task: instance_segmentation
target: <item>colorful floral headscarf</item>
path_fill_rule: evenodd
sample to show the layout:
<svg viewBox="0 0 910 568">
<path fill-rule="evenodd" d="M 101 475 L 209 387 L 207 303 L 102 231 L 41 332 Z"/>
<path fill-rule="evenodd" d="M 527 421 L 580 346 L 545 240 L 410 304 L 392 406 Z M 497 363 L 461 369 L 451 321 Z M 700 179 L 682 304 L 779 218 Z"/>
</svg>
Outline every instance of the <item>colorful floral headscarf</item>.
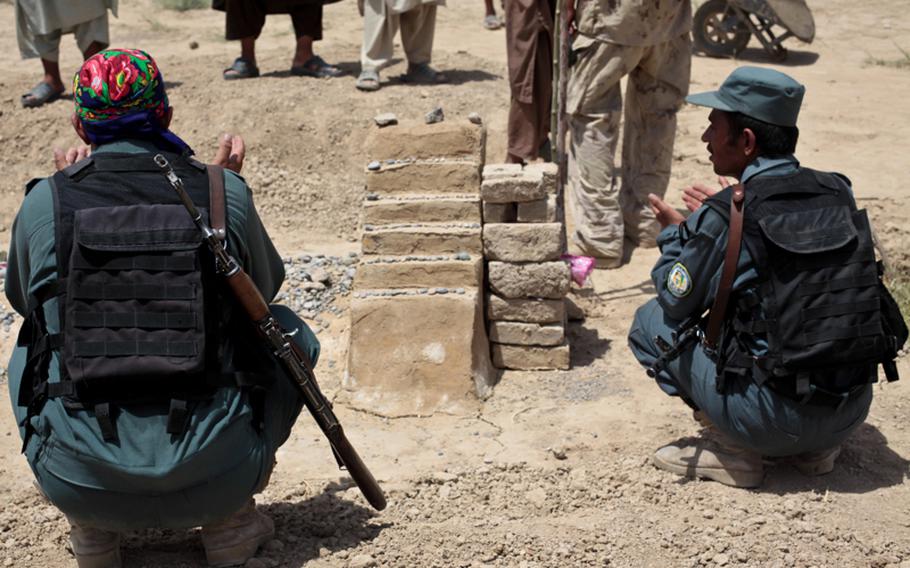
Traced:
<svg viewBox="0 0 910 568">
<path fill-rule="evenodd" d="M 126 138 L 137 138 L 151 141 L 161 149 L 178 152 L 191 151 L 186 143 L 162 126 L 169 106 L 162 76 L 156 62 L 144 51 L 132 49 L 109 49 L 100 52 L 86 60 L 75 77 L 73 89 L 76 113 L 80 120 L 90 141 L 95 144 L 100 144 Z"/>
</svg>

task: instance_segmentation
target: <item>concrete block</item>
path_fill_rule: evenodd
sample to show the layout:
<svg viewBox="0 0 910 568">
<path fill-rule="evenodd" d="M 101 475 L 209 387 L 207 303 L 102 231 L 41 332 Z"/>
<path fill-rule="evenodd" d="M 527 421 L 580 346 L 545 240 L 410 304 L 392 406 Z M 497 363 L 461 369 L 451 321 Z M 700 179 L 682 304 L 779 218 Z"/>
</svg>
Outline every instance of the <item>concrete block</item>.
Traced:
<svg viewBox="0 0 910 568">
<path fill-rule="evenodd" d="M 433 257 L 417 260 L 402 260 L 394 258 L 382 259 L 365 259 L 358 267 L 354 283 L 356 290 L 371 289 L 426 288 L 436 287 L 455 288 L 479 288 L 482 283 L 482 257 L 476 256 L 468 260 L 437 260 Z"/>
<path fill-rule="evenodd" d="M 493 203 L 484 201 L 482 206 L 483 212 L 483 223 L 507 223 L 516 221 L 516 203 Z"/>
<path fill-rule="evenodd" d="M 494 260 L 512 262 L 540 262 L 557 260 L 565 249 L 563 235 L 563 226 L 559 223 L 492 223 L 483 226 L 483 236 L 484 254 L 488 260 Z"/>
<path fill-rule="evenodd" d="M 516 221 L 522 223 L 550 223 L 557 222 L 556 199 L 556 195 L 550 195 L 543 199 L 520 203 L 517 204 L 516 213 Z"/>
<path fill-rule="evenodd" d="M 441 196 L 415 196 L 411 197 L 392 198 L 363 201 L 363 221 L 365 225 L 376 225 L 415 222 L 419 223 L 440 222 L 454 222 L 481 223 L 481 211 L 479 198 L 475 197 Z"/>
<path fill-rule="evenodd" d="M 423 194 L 449 194 L 478 195 L 481 181 L 479 163 L 472 160 L 444 160 L 436 162 L 412 162 L 399 164 L 385 165 L 379 170 L 366 172 L 367 192 L 382 195 Z"/>
<path fill-rule="evenodd" d="M 523 298 L 528 297 L 537 298 L 562 299 L 568 292 L 570 285 L 570 270 L 567 264 L 561 261 L 523 264 L 494 261 L 490 261 L 488 265 L 488 279 L 491 290 L 498 295 L 507 298 Z"/>
<path fill-rule="evenodd" d="M 342 384 L 346 402 L 356 408 L 367 410 L 386 416 L 429 415 L 435 412 L 466 414 L 476 412 L 479 407 L 477 396 L 487 396 L 495 377 L 484 327 L 480 297 L 475 291 L 460 295 L 412 295 L 385 297 L 354 298 L 351 304 L 351 326 L 347 365 Z"/>
<path fill-rule="evenodd" d="M 526 165 L 524 169 L 524 173 L 541 177 L 544 188 L 548 194 L 555 194 L 558 175 L 558 168 L 555 163 L 545 162 Z"/>
<path fill-rule="evenodd" d="M 539 177 L 523 175 L 516 177 L 484 179 L 481 185 L 482 200 L 493 203 L 525 202 L 546 198 L 546 191 Z"/>
<path fill-rule="evenodd" d="M 537 370 L 568 369 L 570 365 L 570 352 L 568 344 L 553 347 L 525 346 L 498 344 L 493 343 L 491 349 L 493 364 L 497 367 L 518 370 Z"/>
<path fill-rule="evenodd" d="M 489 294 L 486 301 L 488 319 L 493 320 L 540 323 L 564 322 L 566 317 L 566 306 L 563 300 L 533 299 L 517 298 L 511 299 Z"/>
<path fill-rule="evenodd" d="M 522 164 L 491 164 L 485 166 L 483 169 L 483 179 L 488 179 L 512 177 L 521 175 L 522 171 Z"/>
<path fill-rule="evenodd" d="M 398 225 L 382 226 L 364 231 L 362 238 L 362 250 L 363 254 L 390 255 L 454 254 L 461 252 L 477 255 L 482 255 L 481 230 L 479 224 L 475 224 L 436 226 L 428 224 L 421 225 Z"/>
<path fill-rule="evenodd" d="M 466 120 L 452 120 L 434 124 L 404 124 L 371 129 L 365 142 L 366 154 L 370 160 L 405 159 L 423 159 L 439 157 L 456 157 L 471 158 L 481 165 L 484 161 L 485 131 L 483 127 L 473 124 Z"/>
<path fill-rule="evenodd" d="M 489 338 L 491 342 L 504 344 L 523 345 L 554 346 L 561 345 L 565 339 L 565 329 L 563 324 L 549 325 L 542 325 L 535 323 L 492 321 L 489 327 Z"/>
</svg>

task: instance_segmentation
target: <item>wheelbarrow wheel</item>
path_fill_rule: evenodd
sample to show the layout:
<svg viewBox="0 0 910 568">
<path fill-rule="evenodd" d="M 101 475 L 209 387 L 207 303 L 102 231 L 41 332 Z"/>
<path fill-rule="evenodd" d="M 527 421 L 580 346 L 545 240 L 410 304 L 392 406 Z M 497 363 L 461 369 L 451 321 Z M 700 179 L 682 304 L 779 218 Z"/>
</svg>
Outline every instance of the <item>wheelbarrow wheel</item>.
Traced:
<svg viewBox="0 0 910 568">
<path fill-rule="evenodd" d="M 736 57 L 747 45 L 751 36 L 750 30 L 733 9 L 728 4 L 726 0 L 708 0 L 698 8 L 694 16 L 693 23 L 693 40 L 696 50 L 713 57 Z"/>
</svg>

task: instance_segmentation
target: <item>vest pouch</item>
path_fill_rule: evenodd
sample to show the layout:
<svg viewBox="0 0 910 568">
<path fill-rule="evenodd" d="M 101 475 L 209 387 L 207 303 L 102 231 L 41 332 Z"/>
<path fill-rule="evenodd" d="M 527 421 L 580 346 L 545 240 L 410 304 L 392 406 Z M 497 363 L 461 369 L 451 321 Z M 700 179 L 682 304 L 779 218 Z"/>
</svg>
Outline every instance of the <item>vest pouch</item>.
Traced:
<svg viewBox="0 0 910 568">
<path fill-rule="evenodd" d="M 768 252 L 767 258 L 770 295 L 762 299 L 764 313 L 778 315 L 768 326 L 768 338 L 770 349 L 778 354 L 783 368 L 775 369 L 778 374 L 823 370 L 845 365 L 857 365 L 879 360 L 885 349 L 879 294 L 879 282 L 870 228 L 865 211 L 851 211 L 846 205 L 769 215 L 760 219 L 758 224 Z"/>
<path fill-rule="evenodd" d="M 75 210 L 73 241 L 64 302 L 64 364 L 81 400 L 134 401 L 167 399 L 174 390 L 193 390 L 194 377 L 202 376 L 205 365 L 206 341 L 201 237 L 191 218 L 182 205 L 133 205 Z"/>
</svg>

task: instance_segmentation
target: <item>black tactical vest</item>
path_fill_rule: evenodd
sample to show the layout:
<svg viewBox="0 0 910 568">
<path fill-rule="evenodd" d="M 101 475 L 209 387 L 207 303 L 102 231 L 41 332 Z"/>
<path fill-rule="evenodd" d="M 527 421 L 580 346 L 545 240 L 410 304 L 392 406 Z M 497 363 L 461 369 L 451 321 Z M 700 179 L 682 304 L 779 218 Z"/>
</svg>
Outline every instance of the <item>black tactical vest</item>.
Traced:
<svg viewBox="0 0 910 568">
<path fill-rule="evenodd" d="M 234 359 L 232 347 L 226 345 L 233 319 L 211 255 L 192 220 L 150 154 L 99 154 L 55 174 L 51 180 L 54 204 L 58 281 L 37 294 L 19 340 L 29 346 L 29 358 L 20 399 L 33 415 L 47 397 L 63 397 L 66 406 L 93 411 L 106 441 L 116 440 L 114 417 L 119 404 L 168 403 L 168 432 L 182 433 L 194 402 L 211 396 L 217 386 L 238 384 L 226 364 Z M 197 207 L 207 216 L 210 189 L 205 166 L 191 159 L 175 155 L 166 155 Z M 60 335 L 48 335 L 40 305 L 52 296 L 59 296 Z M 60 349 L 61 383 L 47 383 L 50 349 Z"/>
<path fill-rule="evenodd" d="M 791 175 L 757 177 L 745 183 L 743 245 L 752 257 L 760 279 L 754 288 L 733 293 L 718 351 L 718 386 L 723 389 L 725 379 L 747 375 L 760 384 L 768 380 L 771 387 L 795 399 L 827 399 L 836 403 L 857 387 L 877 380 L 877 364 L 884 365 L 889 381 L 897 378 L 894 360 L 908 333 L 898 308 L 881 281 L 881 265 L 876 262 L 872 233 L 865 210 L 858 210 L 847 182 L 837 174 L 823 173 L 804 168 Z M 705 203 L 729 221 L 729 205 L 732 191 L 729 187 Z M 756 358 L 749 347 L 759 338 L 767 341 L 767 354 Z"/>
</svg>

